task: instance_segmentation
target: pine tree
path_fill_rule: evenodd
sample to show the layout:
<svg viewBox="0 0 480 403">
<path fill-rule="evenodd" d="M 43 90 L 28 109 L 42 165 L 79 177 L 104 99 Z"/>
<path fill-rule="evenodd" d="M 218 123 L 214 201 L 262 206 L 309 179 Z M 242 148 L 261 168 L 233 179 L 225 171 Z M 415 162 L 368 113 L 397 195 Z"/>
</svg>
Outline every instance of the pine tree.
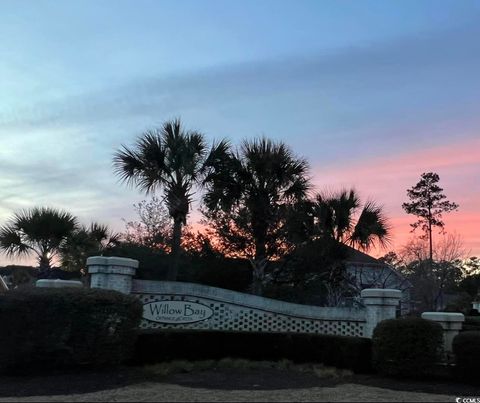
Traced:
<svg viewBox="0 0 480 403">
<path fill-rule="evenodd" d="M 443 234 L 445 225 L 442 219 L 442 214 L 450 212 L 458 209 L 458 204 L 448 201 L 443 193 L 443 189 L 437 185 L 440 179 L 438 174 L 431 172 L 421 174 L 421 179 L 417 184 L 407 191 L 407 195 L 411 201 L 402 204 L 402 208 L 409 214 L 413 214 L 419 218 L 415 223 L 409 225 L 413 228 L 412 232 L 419 228 L 424 232 L 423 239 L 429 239 L 429 252 L 430 262 L 433 262 L 433 250 L 432 231 L 434 227 L 438 227 Z"/>
</svg>

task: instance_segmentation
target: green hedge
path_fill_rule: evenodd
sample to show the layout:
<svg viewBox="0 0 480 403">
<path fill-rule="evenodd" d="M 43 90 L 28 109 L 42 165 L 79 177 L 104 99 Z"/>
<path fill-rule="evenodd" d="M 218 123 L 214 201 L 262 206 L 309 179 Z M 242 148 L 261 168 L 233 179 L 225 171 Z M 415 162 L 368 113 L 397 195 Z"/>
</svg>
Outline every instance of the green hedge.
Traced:
<svg viewBox="0 0 480 403">
<path fill-rule="evenodd" d="M 369 372 L 371 368 L 371 340 L 366 338 L 337 336 L 264 333 L 231 333 L 207 331 L 195 332 L 169 332 L 146 334 L 140 335 L 137 341 L 134 364 L 143 364 L 182 359 L 191 360 L 220 359 L 228 357 L 256 360 L 277 360 L 286 359 L 296 362 L 314 362 L 341 368 L 347 368 L 357 372 Z"/>
<path fill-rule="evenodd" d="M 443 331 L 440 324 L 420 318 L 401 318 L 399 319 L 392 319 L 383 321 L 375 328 L 372 340 L 374 367 L 381 373 L 394 376 L 415 377 L 428 375 L 434 365 L 440 361 L 442 352 L 443 338 Z"/>
<path fill-rule="evenodd" d="M 478 368 L 480 361 L 480 331 L 466 331 L 460 333 L 454 338 L 452 346 L 456 361 L 455 372 L 459 378 L 480 383 L 478 376 Z"/>
<path fill-rule="evenodd" d="M 4 372 L 84 366 L 99 366 L 117 364 L 128 358 L 132 351 L 137 334 L 137 329 L 142 313 L 141 304 L 136 298 L 112 291 L 76 288 L 29 288 L 3 294 L 0 298 L 0 370 Z"/>
</svg>

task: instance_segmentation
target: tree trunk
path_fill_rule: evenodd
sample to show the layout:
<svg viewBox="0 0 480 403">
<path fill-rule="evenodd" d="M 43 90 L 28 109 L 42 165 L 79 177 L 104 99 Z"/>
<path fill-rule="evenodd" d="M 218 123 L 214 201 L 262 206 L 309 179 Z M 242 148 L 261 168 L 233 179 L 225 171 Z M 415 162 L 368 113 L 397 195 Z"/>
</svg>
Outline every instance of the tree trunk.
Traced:
<svg viewBox="0 0 480 403">
<path fill-rule="evenodd" d="M 433 272 L 433 248 L 432 229 L 432 219 L 431 208 L 429 204 L 428 209 L 428 215 L 429 213 L 428 219 L 429 223 L 428 221 L 429 243 L 429 259 L 430 271 Z"/>
<path fill-rule="evenodd" d="M 267 259 L 258 259 L 256 258 L 250 261 L 252 265 L 253 269 L 253 280 L 251 290 L 253 294 L 261 296 L 263 293 L 265 268 L 267 264 Z"/>
<path fill-rule="evenodd" d="M 440 289 L 437 294 L 434 301 L 434 311 L 442 311 L 443 309 L 444 302 L 443 293 L 443 289 Z"/>
<path fill-rule="evenodd" d="M 252 290 L 253 294 L 261 296 L 263 294 L 263 290 L 265 274 L 265 268 L 267 264 L 266 253 L 266 248 L 264 242 L 258 241 L 260 242 L 256 242 L 256 250 L 255 257 L 251 263 L 253 267 L 253 275 Z"/>
<path fill-rule="evenodd" d="M 433 247 L 432 230 L 432 226 L 430 222 L 429 224 L 429 257 L 431 264 L 433 261 Z"/>
<path fill-rule="evenodd" d="M 181 239 L 183 219 L 180 217 L 176 217 L 174 220 L 173 233 L 171 247 L 171 258 L 167 274 L 167 281 L 177 281 L 179 263 L 181 248 Z"/>
<path fill-rule="evenodd" d="M 41 256 L 39 259 L 39 278 L 49 278 L 50 273 L 51 269 L 51 264 L 50 259 L 46 256 Z"/>
</svg>

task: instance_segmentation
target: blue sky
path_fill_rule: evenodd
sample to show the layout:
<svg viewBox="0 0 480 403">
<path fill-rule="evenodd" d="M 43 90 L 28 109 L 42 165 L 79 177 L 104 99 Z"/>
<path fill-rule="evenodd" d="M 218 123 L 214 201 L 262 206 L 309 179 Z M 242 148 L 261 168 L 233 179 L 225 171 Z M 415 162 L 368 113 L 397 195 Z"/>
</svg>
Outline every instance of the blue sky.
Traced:
<svg viewBox="0 0 480 403">
<path fill-rule="evenodd" d="M 406 187 L 413 185 L 423 171 L 438 170 L 446 189 L 465 207 L 451 227 L 459 231 L 480 222 L 480 186 L 477 181 L 480 158 L 475 156 L 480 124 L 480 1 L 399 1 L 226 1 L 86 1 L 1 0 L 0 5 L 0 142 L 0 223 L 4 223 L 14 211 L 36 205 L 49 205 L 67 209 L 85 221 L 102 221 L 121 231 L 123 218 L 133 218 L 132 204 L 144 197 L 135 190 L 119 185 L 111 169 L 112 155 L 121 144 L 130 144 L 139 133 L 173 117 L 181 117 L 187 127 L 203 131 L 209 140 L 228 137 L 234 141 L 262 134 L 289 142 L 297 153 L 309 158 L 317 186 L 356 186 L 365 197 L 371 197 L 383 203 L 402 234 L 409 233 L 400 209 Z M 480 254 L 480 236 L 471 231 L 463 234 L 468 247 Z M 420 155 L 414 169 L 404 170 L 399 162 L 409 155 Z M 371 171 L 358 178 L 358 167 L 372 166 Z M 453 161 L 449 149 L 463 150 Z M 389 163 L 388 176 L 380 174 Z M 446 158 L 432 158 L 443 152 Z"/>
</svg>

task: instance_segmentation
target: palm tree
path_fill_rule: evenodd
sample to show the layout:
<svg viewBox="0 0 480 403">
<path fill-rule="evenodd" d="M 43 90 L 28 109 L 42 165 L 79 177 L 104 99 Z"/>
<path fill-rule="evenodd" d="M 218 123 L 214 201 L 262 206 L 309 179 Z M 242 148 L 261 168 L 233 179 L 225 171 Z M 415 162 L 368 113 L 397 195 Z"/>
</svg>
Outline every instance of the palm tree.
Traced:
<svg viewBox="0 0 480 403">
<path fill-rule="evenodd" d="M 367 251 L 377 245 L 384 247 L 390 243 L 390 234 L 391 230 L 382 208 L 373 202 L 368 200 L 362 207 L 359 197 L 353 189 L 351 191 L 343 190 L 335 194 L 326 195 L 318 194 L 315 199 L 314 210 L 319 234 L 325 236 L 332 238 L 339 242 Z M 360 210 L 360 214 L 356 215 Z"/>
<path fill-rule="evenodd" d="M 140 136 L 132 149 L 123 146 L 114 156 L 114 170 L 121 180 L 137 187 L 148 194 L 152 194 L 157 190 L 163 190 L 169 214 L 173 221 L 173 229 L 171 243 L 171 249 L 174 259 L 168 273 L 168 280 L 176 280 L 178 268 L 178 261 L 181 245 L 182 228 L 186 223 L 194 190 L 194 186 L 201 178 L 203 165 L 206 155 L 206 147 L 203 135 L 195 131 L 185 131 L 179 119 L 165 122 L 161 128 L 145 132 Z"/>
<path fill-rule="evenodd" d="M 262 138 L 244 142 L 236 153 L 227 142 L 220 143 L 206 161 L 207 174 L 203 182 L 206 189 L 204 200 L 207 218 L 216 223 L 216 235 L 228 237 L 235 226 L 239 244 L 251 245 L 250 252 L 245 248 L 246 252 L 253 267 L 253 293 L 261 294 L 265 268 L 269 258 L 273 255 L 272 245 L 286 205 L 295 203 L 305 198 L 309 185 L 307 176 L 308 164 L 304 159 L 295 157 L 290 149 L 284 143 Z M 225 217 L 229 217 L 231 225 L 226 222 Z"/>
<path fill-rule="evenodd" d="M 82 226 L 74 230 L 67 238 L 60 249 L 61 264 L 62 268 L 68 271 L 81 271 L 85 269 L 86 259 L 91 256 L 102 254 L 105 250 L 118 244 L 119 240 L 119 235 L 109 231 L 108 227 L 94 222 L 88 226 Z"/>
<path fill-rule="evenodd" d="M 41 272 L 51 270 L 52 264 L 58 256 L 62 247 L 65 243 L 67 239 L 78 227 L 77 219 L 69 213 L 46 207 L 37 207 L 30 210 L 25 210 L 15 214 L 11 220 L 10 223 L 0 228 L 0 248 L 9 256 L 21 257 L 22 256 L 35 255 Z"/>
</svg>

